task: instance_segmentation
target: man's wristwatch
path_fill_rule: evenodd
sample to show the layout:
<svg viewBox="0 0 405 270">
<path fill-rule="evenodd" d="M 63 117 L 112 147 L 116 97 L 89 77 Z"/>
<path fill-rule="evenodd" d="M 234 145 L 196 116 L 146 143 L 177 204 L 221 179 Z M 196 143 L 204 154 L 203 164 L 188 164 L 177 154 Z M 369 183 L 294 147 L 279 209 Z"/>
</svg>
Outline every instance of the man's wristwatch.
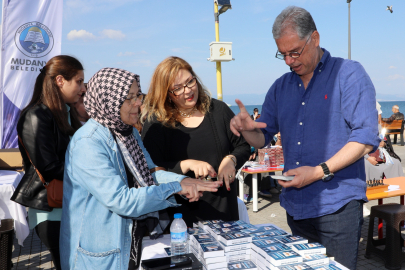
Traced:
<svg viewBox="0 0 405 270">
<path fill-rule="evenodd" d="M 322 167 L 324 174 L 323 178 L 322 176 L 322 181 L 327 182 L 333 179 L 334 175 L 335 174 L 331 173 L 328 167 L 325 163 L 320 163 L 322 164 L 318 164 Z"/>
</svg>

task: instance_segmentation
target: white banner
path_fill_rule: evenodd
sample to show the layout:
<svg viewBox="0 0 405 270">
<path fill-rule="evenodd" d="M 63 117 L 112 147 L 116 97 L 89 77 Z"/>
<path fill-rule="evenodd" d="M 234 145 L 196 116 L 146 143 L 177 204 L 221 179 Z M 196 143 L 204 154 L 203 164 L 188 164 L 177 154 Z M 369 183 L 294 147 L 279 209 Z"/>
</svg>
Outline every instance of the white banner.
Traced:
<svg viewBox="0 0 405 270">
<path fill-rule="evenodd" d="M 3 0 L 3 9 L 1 30 L 0 75 L 0 149 L 7 148 L 18 148 L 16 126 L 21 110 L 28 104 L 31 99 L 36 78 L 42 68 L 53 56 L 61 54 L 62 20 L 63 0 Z"/>
</svg>

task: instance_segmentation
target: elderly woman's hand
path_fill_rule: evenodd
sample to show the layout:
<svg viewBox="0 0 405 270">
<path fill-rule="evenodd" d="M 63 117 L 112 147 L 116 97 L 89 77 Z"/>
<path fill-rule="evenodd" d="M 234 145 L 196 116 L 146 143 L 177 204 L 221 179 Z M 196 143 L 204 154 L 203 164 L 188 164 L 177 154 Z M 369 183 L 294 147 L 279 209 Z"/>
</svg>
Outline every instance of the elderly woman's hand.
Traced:
<svg viewBox="0 0 405 270">
<path fill-rule="evenodd" d="M 226 187 L 229 192 L 230 190 L 230 184 L 234 182 L 236 169 L 235 170 L 235 165 L 232 159 L 227 157 L 225 157 L 222 161 L 219 167 L 217 180 L 222 183 L 223 182 L 225 182 Z"/>
<path fill-rule="evenodd" d="M 195 175 L 195 178 L 204 178 L 208 176 L 208 175 L 212 177 L 216 177 L 217 175 L 214 169 L 209 163 L 202 161 L 190 159 L 186 160 L 181 161 L 180 166 L 182 170 L 183 174 L 185 174 L 189 171 L 193 171 Z"/>
<path fill-rule="evenodd" d="M 378 163 L 376 159 L 376 157 L 371 156 L 366 159 L 374 166 Z"/>
<path fill-rule="evenodd" d="M 198 201 L 201 196 L 202 198 L 204 190 L 205 191 L 214 192 L 217 192 L 220 185 L 220 182 L 216 181 L 204 181 L 199 179 L 185 178 L 180 182 L 182 189 L 182 190 L 176 194 L 187 196 L 190 202 Z"/>
</svg>

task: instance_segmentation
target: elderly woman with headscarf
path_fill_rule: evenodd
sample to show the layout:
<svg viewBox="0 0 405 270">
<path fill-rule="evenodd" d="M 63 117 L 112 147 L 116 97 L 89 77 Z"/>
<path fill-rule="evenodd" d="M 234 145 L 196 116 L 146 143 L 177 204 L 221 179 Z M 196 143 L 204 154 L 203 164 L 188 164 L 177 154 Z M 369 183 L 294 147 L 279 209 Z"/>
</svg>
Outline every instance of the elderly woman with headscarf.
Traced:
<svg viewBox="0 0 405 270">
<path fill-rule="evenodd" d="M 75 133 L 67 149 L 65 163 L 63 208 L 60 237 L 60 248 L 62 269 L 134 269 L 138 267 L 141 255 L 141 240 L 146 230 L 152 235 L 159 235 L 168 223 L 163 220 L 160 210 L 177 205 L 174 199 L 174 194 L 186 196 L 191 202 L 199 199 L 204 191 L 217 191 L 218 184 L 189 178 L 173 173 L 158 169 L 143 146 L 139 133 L 132 125 L 138 120 L 139 107 L 142 99 L 139 76 L 124 70 L 113 68 L 104 68 L 97 72 L 89 81 L 87 94 L 84 101 L 85 106 L 91 118 L 86 124 Z"/>
</svg>

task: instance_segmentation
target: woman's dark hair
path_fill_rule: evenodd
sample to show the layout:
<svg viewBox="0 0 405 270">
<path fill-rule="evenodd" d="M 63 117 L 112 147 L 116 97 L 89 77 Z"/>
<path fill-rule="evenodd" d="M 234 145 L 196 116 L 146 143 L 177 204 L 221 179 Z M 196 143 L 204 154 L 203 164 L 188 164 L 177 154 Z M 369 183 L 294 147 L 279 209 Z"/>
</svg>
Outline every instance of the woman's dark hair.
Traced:
<svg viewBox="0 0 405 270">
<path fill-rule="evenodd" d="M 42 103 L 50 109 L 61 131 L 68 135 L 72 136 L 77 129 L 81 126 L 80 122 L 74 110 L 71 110 L 71 125 L 68 124 L 67 110 L 59 87 L 56 82 L 56 76 L 61 75 L 65 80 L 69 81 L 77 75 L 78 71 L 83 70 L 82 64 L 74 57 L 66 55 L 61 55 L 53 57 L 49 60 L 38 76 L 35 83 L 33 95 L 29 104 L 24 108 L 23 112 L 34 105 Z"/>
</svg>

